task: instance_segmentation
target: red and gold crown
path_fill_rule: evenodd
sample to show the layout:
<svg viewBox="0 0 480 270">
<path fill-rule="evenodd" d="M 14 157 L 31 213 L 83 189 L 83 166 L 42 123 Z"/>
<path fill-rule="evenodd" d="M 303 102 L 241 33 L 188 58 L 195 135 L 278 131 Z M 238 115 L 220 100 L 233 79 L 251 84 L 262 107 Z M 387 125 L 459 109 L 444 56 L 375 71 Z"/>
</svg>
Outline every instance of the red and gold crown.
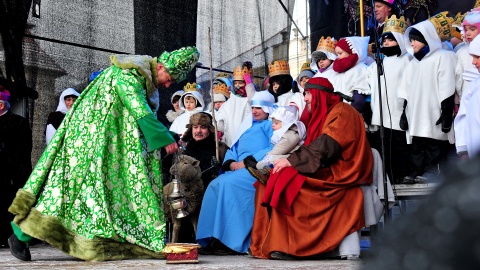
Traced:
<svg viewBox="0 0 480 270">
<path fill-rule="evenodd" d="M 444 12 L 439 13 L 430 18 L 429 20 L 434 26 L 438 35 L 440 38 L 442 42 L 448 40 L 452 37 L 453 32 L 456 31 L 452 25 L 454 24 L 454 19 L 450 17 L 447 16 L 448 12 L 444 10 Z"/>
<path fill-rule="evenodd" d="M 404 34 L 409 25 L 407 21 L 405 19 L 403 15 L 399 18 L 396 17 L 396 15 L 392 15 L 392 16 L 386 19 L 384 28 L 383 33 L 391 32 L 395 32 L 399 33 Z"/>
<path fill-rule="evenodd" d="M 335 46 L 337 41 L 332 38 L 329 35 L 326 39 L 322 36 L 319 41 L 317 47 L 317 51 L 329 52 L 334 54 L 335 52 Z"/>
<path fill-rule="evenodd" d="M 185 93 L 188 92 L 198 91 L 197 85 L 194 81 L 194 83 L 187 83 L 184 87 L 184 89 L 183 87 Z"/>
<path fill-rule="evenodd" d="M 246 66 L 245 66 L 242 68 L 241 66 L 237 66 L 233 71 L 233 80 L 244 80 L 244 74 L 250 74 L 250 76 L 253 76 L 253 69 Z"/>
<path fill-rule="evenodd" d="M 270 78 L 277 75 L 290 75 L 290 71 L 289 64 L 287 60 L 277 60 L 270 64 L 269 65 L 269 74 Z"/>
<path fill-rule="evenodd" d="M 224 84 L 216 84 L 215 86 L 214 84 L 213 90 L 214 94 L 221 94 L 228 98 L 230 97 L 230 92 L 231 94 L 229 87 L 228 87 Z"/>
</svg>

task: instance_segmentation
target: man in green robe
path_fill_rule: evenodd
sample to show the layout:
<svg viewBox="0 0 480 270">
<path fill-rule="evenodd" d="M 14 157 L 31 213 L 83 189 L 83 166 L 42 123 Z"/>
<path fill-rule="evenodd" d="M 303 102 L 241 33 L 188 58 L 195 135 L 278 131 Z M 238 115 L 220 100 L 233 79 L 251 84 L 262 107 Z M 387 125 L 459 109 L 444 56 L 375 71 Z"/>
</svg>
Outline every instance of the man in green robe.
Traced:
<svg viewBox="0 0 480 270">
<path fill-rule="evenodd" d="M 137 258 L 165 258 L 161 252 L 165 244 L 166 224 L 163 211 L 160 148 L 164 147 L 169 155 L 177 150 L 177 145 L 167 129 L 155 117 L 159 101 L 158 86 L 168 87 L 173 81 L 182 81 L 196 64 L 199 54 L 195 47 L 185 47 L 170 53 L 165 51 L 160 57 L 125 55 L 111 55 L 112 65 L 101 73 L 82 93 L 74 104 L 45 150 L 24 187 L 18 191 L 9 211 L 15 215 L 12 225 L 14 233 L 9 239 L 10 250 L 14 256 L 22 260 L 31 260 L 28 244 L 33 237 L 44 241 L 70 255 L 81 259 L 98 261 Z"/>
</svg>

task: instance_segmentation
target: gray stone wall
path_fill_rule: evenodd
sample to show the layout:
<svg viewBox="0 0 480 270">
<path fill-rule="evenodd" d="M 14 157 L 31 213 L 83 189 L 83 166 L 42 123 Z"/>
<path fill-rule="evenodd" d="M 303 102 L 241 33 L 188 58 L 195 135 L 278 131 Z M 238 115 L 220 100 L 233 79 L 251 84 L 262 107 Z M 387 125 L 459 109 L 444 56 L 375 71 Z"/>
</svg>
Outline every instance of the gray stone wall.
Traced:
<svg viewBox="0 0 480 270">
<path fill-rule="evenodd" d="M 208 68 L 210 63 L 208 41 L 208 26 L 211 30 L 212 63 L 214 68 L 231 71 L 245 61 L 251 61 L 256 71 L 255 76 L 265 77 L 268 73 L 268 69 L 265 64 L 275 60 L 288 59 L 288 45 L 284 40 L 288 35 L 282 36 L 283 31 L 290 32 L 290 25 L 287 15 L 277 0 L 198 0 L 197 44 L 201 53 L 200 62 Z M 201 84 L 206 93 L 209 89 L 210 75 L 208 70 L 197 69 L 197 82 Z M 284 5 L 293 13 L 294 0 L 283 0 Z M 262 79 L 254 79 L 257 84 L 261 85 Z M 209 94 L 205 94 L 205 100 L 210 100 Z"/>
</svg>

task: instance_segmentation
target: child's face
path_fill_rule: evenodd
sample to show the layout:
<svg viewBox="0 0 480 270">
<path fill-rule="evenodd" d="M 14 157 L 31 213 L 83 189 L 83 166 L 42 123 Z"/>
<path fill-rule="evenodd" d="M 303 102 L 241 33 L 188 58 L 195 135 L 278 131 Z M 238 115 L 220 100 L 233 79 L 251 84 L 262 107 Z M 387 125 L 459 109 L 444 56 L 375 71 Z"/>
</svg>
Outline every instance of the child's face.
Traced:
<svg viewBox="0 0 480 270">
<path fill-rule="evenodd" d="M 411 45 L 414 51 L 414 53 L 418 53 L 424 46 L 425 48 L 425 44 L 419 41 L 412 39 L 411 40 L 410 39 Z"/>
<path fill-rule="evenodd" d="M 479 33 L 479 29 L 478 31 L 477 27 L 470 25 L 465 25 L 464 28 L 465 34 L 465 38 L 469 44 Z"/>
<path fill-rule="evenodd" d="M 272 129 L 274 130 L 278 130 L 282 128 L 283 122 L 274 118 L 272 120 Z"/>
<path fill-rule="evenodd" d="M 335 53 L 337 54 L 338 58 L 338 59 L 342 59 L 347 57 L 351 55 L 349 53 L 344 51 L 344 50 L 337 46 L 336 48 L 335 46 Z"/>
<path fill-rule="evenodd" d="M 216 110 L 221 109 L 219 108 L 223 105 L 224 101 L 217 101 L 219 102 L 214 102 L 214 107 Z"/>
<path fill-rule="evenodd" d="M 474 55 L 472 55 L 473 59 L 472 63 L 477 69 L 478 70 L 480 71 L 480 56 Z"/>
<path fill-rule="evenodd" d="M 179 101 L 180 100 L 176 100 L 173 104 L 174 110 L 177 112 L 181 110 L 180 108 Z"/>
<path fill-rule="evenodd" d="M 196 107 L 196 101 L 193 97 L 189 96 L 188 96 L 186 97 L 185 97 L 184 101 L 184 105 L 187 111 L 191 111 L 195 109 Z"/>
<path fill-rule="evenodd" d="M 275 82 L 272 83 L 272 88 L 275 93 L 277 93 L 278 88 L 279 90 L 280 84 L 280 83 L 275 81 Z"/>
<path fill-rule="evenodd" d="M 317 64 L 318 67 L 324 69 L 330 66 L 332 62 L 332 60 L 331 60 L 327 58 L 328 59 L 320 60 L 318 61 Z"/>
<path fill-rule="evenodd" d="M 383 47 L 393 47 L 398 46 L 398 42 L 394 40 L 387 38 L 386 37 L 383 41 Z"/>
<path fill-rule="evenodd" d="M 309 80 L 309 77 L 305 76 L 301 78 L 300 81 L 300 85 L 302 88 L 306 88 L 305 87 L 306 82 Z"/>
<path fill-rule="evenodd" d="M 75 101 L 77 99 L 74 97 L 68 97 L 64 99 L 66 107 L 68 108 L 66 109 L 70 109 Z"/>
<path fill-rule="evenodd" d="M 236 89 L 244 88 L 246 85 L 245 81 L 240 80 L 235 80 L 234 83 L 235 90 Z"/>
</svg>

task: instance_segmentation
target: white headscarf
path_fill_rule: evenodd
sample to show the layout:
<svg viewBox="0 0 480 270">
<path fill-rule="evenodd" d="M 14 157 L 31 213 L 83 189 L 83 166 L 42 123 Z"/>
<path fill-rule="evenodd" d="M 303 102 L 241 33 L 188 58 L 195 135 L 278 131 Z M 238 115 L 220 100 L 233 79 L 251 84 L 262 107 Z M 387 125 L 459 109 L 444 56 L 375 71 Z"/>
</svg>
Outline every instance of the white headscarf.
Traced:
<svg viewBox="0 0 480 270">
<path fill-rule="evenodd" d="M 274 96 L 266 90 L 262 91 L 256 92 L 252 98 L 251 103 L 251 107 L 260 107 L 266 113 L 270 115 L 274 112 L 276 106 Z M 231 145 L 234 145 L 245 131 L 251 127 L 253 122 L 253 116 L 251 115 L 246 117 L 240 125 L 233 140 Z"/>
<path fill-rule="evenodd" d="M 274 131 L 271 139 L 271 143 L 275 145 L 275 144 L 279 142 L 284 133 L 289 130 L 292 125 L 297 125 L 298 133 L 302 143 L 305 138 L 306 134 L 306 129 L 304 123 L 300 121 L 297 121 L 298 117 L 297 116 L 297 109 L 292 106 L 280 106 L 275 111 L 270 117 L 277 120 L 282 121 L 282 127 L 278 130 Z"/>
<path fill-rule="evenodd" d="M 67 88 L 67 89 L 63 91 L 59 99 L 59 102 L 56 111 L 59 111 L 65 114 L 69 111 L 65 103 L 65 97 L 71 95 L 73 95 L 77 97 L 81 95 L 74 89 L 72 88 Z"/>
<path fill-rule="evenodd" d="M 274 112 L 274 108 L 275 102 L 274 96 L 268 91 L 258 91 L 260 92 L 256 92 L 252 98 L 251 103 L 251 107 L 261 107 L 264 112 L 269 114 L 270 115 Z"/>
</svg>

